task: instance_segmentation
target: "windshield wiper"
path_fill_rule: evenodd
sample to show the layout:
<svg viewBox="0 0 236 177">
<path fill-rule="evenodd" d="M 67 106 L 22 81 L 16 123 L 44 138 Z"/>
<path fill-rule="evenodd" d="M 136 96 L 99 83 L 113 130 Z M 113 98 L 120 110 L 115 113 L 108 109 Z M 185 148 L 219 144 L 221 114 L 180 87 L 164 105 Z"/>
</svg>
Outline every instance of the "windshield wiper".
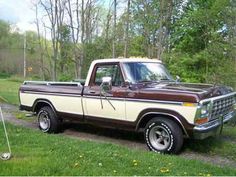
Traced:
<svg viewBox="0 0 236 177">
<path fill-rule="evenodd" d="M 146 80 L 142 80 L 137 82 L 138 83 L 159 83 L 161 81 L 154 81 Z"/>
<path fill-rule="evenodd" d="M 170 79 L 169 79 L 165 78 L 167 79 L 161 79 L 158 81 L 163 82 L 161 81 L 166 82 L 176 82 L 174 80 Z"/>
</svg>

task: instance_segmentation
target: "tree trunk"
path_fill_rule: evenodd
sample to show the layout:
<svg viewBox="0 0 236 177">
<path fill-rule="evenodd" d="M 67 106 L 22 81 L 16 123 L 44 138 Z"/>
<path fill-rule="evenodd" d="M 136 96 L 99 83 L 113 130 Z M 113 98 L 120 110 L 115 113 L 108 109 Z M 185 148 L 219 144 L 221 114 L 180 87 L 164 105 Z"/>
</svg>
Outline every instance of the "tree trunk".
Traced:
<svg viewBox="0 0 236 177">
<path fill-rule="evenodd" d="M 42 80 L 45 80 L 44 67 L 43 49 L 42 48 L 41 38 L 39 25 L 38 14 L 38 4 L 35 4 L 36 19 L 37 33 L 39 47 L 40 53 L 40 76 Z"/>
<path fill-rule="evenodd" d="M 129 36 L 129 30 L 130 20 L 129 22 L 130 14 L 130 0 L 128 0 L 127 3 L 127 14 L 126 23 L 125 38 L 124 53 L 124 57 L 127 58 L 128 56 L 128 50 Z"/>
<path fill-rule="evenodd" d="M 113 18 L 114 22 L 113 26 L 114 24 L 113 31 L 113 36 L 112 51 L 112 57 L 115 58 L 116 58 L 116 16 L 117 4 L 117 0 L 114 0 L 114 11 Z"/>
</svg>

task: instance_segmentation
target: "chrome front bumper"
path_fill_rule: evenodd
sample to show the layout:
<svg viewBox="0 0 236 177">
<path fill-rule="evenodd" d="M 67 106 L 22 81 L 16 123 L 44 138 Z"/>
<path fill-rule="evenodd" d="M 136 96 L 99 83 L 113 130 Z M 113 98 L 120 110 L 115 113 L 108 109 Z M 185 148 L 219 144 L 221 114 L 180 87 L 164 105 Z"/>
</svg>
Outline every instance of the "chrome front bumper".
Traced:
<svg viewBox="0 0 236 177">
<path fill-rule="evenodd" d="M 201 125 L 194 126 L 193 131 L 193 138 L 196 139 L 204 139 L 208 137 L 218 135 L 220 134 L 224 124 L 232 119 L 236 119 L 236 109 L 233 111 L 232 111 L 226 115 L 221 118 L 217 119 Z"/>
</svg>

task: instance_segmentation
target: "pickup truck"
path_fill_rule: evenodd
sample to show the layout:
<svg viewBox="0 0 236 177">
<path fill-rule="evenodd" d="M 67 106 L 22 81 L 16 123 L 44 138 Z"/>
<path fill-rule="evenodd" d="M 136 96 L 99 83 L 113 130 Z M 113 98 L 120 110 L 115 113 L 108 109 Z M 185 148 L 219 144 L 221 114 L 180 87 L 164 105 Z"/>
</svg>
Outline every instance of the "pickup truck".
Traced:
<svg viewBox="0 0 236 177">
<path fill-rule="evenodd" d="M 224 123 L 234 118 L 236 113 L 236 94 L 231 87 L 203 84 L 183 83 L 173 79 L 161 61 L 154 59 L 128 58 L 122 59 L 109 59 L 95 60 L 91 64 L 85 83 L 73 82 L 55 82 L 25 81 L 19 89 L 20 105 L 20 109 L 33 112 L 37 115 L 39 128 L 44 132 L 51 133 L 55 133 L 59 131 L 62 124 L 63 120 L 68 120 L 91 124 L 99 126 L 132 131 L 139 131 L 143 132 L 146 143 L 150 150 L 161 153 L 179 153 L 183 144 L 184 138 L 202 139 L 220 134 Z"/>
</svg>

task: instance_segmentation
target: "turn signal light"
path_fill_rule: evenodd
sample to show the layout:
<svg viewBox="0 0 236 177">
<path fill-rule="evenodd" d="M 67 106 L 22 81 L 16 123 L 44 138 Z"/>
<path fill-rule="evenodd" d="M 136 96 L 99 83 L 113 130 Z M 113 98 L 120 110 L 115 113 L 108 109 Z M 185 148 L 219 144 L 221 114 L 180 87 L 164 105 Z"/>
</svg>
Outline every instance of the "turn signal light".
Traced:
<svg viewBox="0 0 236 177">
<path fill-rule="evenodd" d="M 208 118 L 207 117 L 205 118 L 196 119 L 195 122 L 197 124 L 203 124 L 208 122 Z"/>
<path fill-rule="evenodd" d="M 185 102 L 184 101 L 183 106 L 194 107 L 197 105 L 195 103 Z"/>
</svg>

